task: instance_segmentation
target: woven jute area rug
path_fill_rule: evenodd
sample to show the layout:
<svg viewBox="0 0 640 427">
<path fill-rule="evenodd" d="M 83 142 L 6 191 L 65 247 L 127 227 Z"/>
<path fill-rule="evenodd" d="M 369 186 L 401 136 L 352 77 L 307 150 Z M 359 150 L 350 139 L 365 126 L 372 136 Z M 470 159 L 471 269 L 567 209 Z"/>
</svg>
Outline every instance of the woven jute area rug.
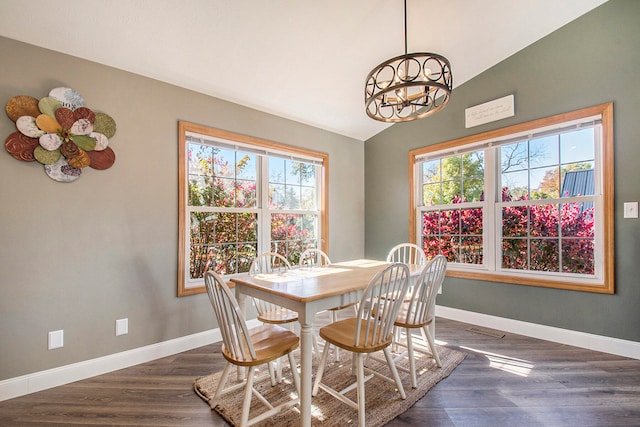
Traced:
<svg viewBox="0 0 640 427">
<path fill-rule="evenodd" d="M 410 387 L 409 373 L 398 370 L 408 398 L 402 400 L 394 385 L 375 377 L 366 382 L 365 386 L 367 426 L 382 426 L 407 410 L 441 380 L 445 378 L 462 362 L 466 354 L 445 347 L 437 346 L 442 365 L 439 369 L 431 357 L 416 352 L 416 368 L 419 376 L 416 390 Z M 321 390 L 312 401 L 312 425 L 325 427 L 330 426 L 354 426 L 358 424 L 357 411 Z M 292 383 L 287 358 L 282 359 L 284 381 L 272 388 L 265 366 L 262 370 L 262 379 L 256 378 L 255 386 L 274 406 L 286 400 L 296 398 L 295 389 Z M 341 360 L 336 362 L 332 352 L 329 356 L 335 361 L 327 365 L 322 381 L 339 391 L 356 380 L 351 373 L 351 352 L 340 351 Z M 239 426 L 244 388 L 226 395 L 213 408 L 229 423 L 234 426 Z M 221 371 L 207 376 L 197 378 L 194 383 L 194 391 L 211 406 Z M 257 425 L 262 426 L 297 426 L 300 422 L 298 404 L 290 409 L 281 412 Z M 391 375 L 386 364 L 370 359 L 366 365 L 390 377 Z M 267 408 L 254 397 L 252 401 L 250 419 Z M 227 386 L 238 379 L 234 368 L 227 382 Z M 397 366 L 409 366 L 406 357 L 396 363 Z M 356 391 L 347 392 L 346 396 L 356 401 Z M 314 357 L 314 380 L 317 361 Z M 382 352 L 375 355 L 384 360 Z"/>
</svg>

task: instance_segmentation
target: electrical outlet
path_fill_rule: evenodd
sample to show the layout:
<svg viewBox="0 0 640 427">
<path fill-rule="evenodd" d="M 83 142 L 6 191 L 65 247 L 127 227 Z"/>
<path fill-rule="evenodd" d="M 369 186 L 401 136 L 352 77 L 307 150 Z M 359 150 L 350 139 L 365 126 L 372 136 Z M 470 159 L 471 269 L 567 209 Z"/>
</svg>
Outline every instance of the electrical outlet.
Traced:
<svg viewBox="0 0 640 427">
<path fill-rule="evenodd" d="M 116 336 L 125 335 L 123 334 L 128 334 L 128 318 L 123 318 L 125 319 L 120 319 L 116 320 Z"/>
<path fill-rule="evenodd" d="M 624 205 L 624 218 L 638 218 L 638 202 L 625 202 Z"/>
<path fill-rule="evenodd" d="M 64 331 L 62 330 L 58 330 L 56 331 L 50 331 L 48 334 L 48 349 L 50 350 L 63 347 L 64 343 Z"/>
</svg>

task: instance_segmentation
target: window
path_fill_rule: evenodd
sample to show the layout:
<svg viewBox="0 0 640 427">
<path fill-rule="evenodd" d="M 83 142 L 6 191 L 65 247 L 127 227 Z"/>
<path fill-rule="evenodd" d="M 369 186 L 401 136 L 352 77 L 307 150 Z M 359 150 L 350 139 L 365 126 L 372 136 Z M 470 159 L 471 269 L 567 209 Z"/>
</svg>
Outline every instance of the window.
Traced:
<svg viewBox="0 0 640 427">
<path fill-rule="evenodd" d="M 421 244 L 429 257 L 442 252 L 447 258 L 450 266 L 448 276 L 606 293 L 614 293 L 613 266 L 613 161 L 612 103 L 560 115 L 414 150 L 409 155 L 413 169 L 410 176 L 410 211 L 411 237 Z"/>
<path fill-rule="evenodd" d="M 297 264 L 302 251 L 311 247 L 318 247 L 326 251 L 328 234 L 326 209 L 327 173 L 328 155 L 183 122 L 179 122 L 179 275 L 178 296 L 204 292 L 203 278 L 206 271 L 212 269 L 223 276 L 247 272 L 252 261 L 257 254 L 268 251 L 280 253 L 293 264 Z"/>
</svg>

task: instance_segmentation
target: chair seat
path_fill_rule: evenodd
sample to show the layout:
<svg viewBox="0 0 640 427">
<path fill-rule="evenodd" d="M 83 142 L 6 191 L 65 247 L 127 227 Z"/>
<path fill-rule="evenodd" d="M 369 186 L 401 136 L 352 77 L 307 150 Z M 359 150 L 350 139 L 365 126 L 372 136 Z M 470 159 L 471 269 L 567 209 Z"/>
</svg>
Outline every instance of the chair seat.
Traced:
<svg viewBox="0 0 640 427">
<path fill-rule="evenodd" d="M 409 313 L 409 305 L 411 304 L 405 302 L 401 307 L 400 311 L 394 323 L 395 326 L 405 328 L 420 328 L 424 326 L 428 325 L 432 323 L 433 318 L 431 318 L 421 322 L 415 322 L 407 321 L 407 316 Z"/>
<path fill-rule="evenodd" d="M 258 314 L 257 319 L 264 323 L 275 324 L 281 324 L 295 322 L 298 320 L 298 314 L 295 312 L 287 309 L 281 308 L 282 309 L 273 310 Z"/>
<path fill-rule="evenodd" d="M 249 329 L 249 335 L 253 345 L 256 357 L 252 360 L 249 355 L 249 351 L 246 351 L 247 357 L 243 360 L 233 357 L 223 344 L 222 350 L 222 354 L 229 362 L 239 366 L 256 366 L 270 362 L 286 355 L 297 348 L 299 345 L 299 338 L 293 332 L 279 326 L 268 324 Z"/>
<path fill-rule="evenodd" d="M 379 342 L 374 345 L 367 344 L 359 346 L 354 346 L 354 338 L 356 333 L 356 329 L 360 324 L 361 332 L 361 336 L 365 336 L 365 322 L 359 322 L 357 318 L 348 318 L 330 324 L 319 329 L 319 336 L 326 341 L 334 345 L 352 352 L 361 353 L 367 353 L 379 351 L 390 345 L 392 338 L 391 333 L 388 338 Z M 370 331 L 365 343 L 370 343 L 372 340 L 372 331 Z"/>
</svg>

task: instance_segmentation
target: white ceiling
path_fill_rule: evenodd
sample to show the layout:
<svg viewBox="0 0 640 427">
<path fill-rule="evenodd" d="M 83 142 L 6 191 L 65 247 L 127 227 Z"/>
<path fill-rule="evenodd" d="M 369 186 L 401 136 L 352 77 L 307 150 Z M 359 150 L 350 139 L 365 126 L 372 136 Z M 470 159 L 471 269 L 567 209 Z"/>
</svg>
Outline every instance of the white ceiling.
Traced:
<svg viewBox="0 0 640 427">
<path fill-rule="evenodd" d="M 118 68 L 361 140 L 368 139 L 389 125 L 369 119 L 364 110 L 364 80 L 369 71 L 380 62 L 404 53 L 403 0 L 28 0 L 0 0 L 0 35 Z M 451 61 L 455 87 L 606 1 L 600 0 L 408 0 L 408 50 L 440 53 Z"/>
</svg>

